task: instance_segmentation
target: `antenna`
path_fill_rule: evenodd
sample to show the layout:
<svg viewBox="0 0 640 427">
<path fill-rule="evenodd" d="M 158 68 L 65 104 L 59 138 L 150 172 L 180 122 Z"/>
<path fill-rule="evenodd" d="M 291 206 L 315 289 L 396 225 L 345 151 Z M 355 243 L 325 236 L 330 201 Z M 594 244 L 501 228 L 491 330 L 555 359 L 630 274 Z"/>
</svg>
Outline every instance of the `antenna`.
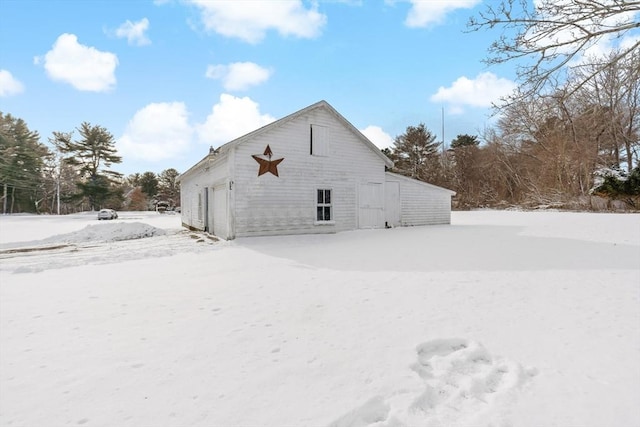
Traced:
<svg viewBox="0 0 640 427">
<path fill-rule="evenodd" d="M 441 120 L 442 124 L 442 149 L 444 155 L 445 153 L 445 131 L 444 112 L 444 108 L 442 105 L 442 116 Z"/>
</svg>

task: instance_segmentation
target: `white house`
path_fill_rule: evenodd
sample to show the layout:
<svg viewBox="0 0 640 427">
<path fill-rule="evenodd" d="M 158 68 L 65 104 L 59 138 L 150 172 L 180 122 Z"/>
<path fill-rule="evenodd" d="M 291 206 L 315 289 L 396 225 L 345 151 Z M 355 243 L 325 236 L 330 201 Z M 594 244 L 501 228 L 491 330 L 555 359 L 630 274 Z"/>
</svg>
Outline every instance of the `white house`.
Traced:
<svg viewBox="0 0 640 427">
<path fill-rule="evenodd" d="M 181 188 L 181 208 L 182 222 L 185 227 L 206 231 L 225 239 L 248 236 L 291 234 L 330 233 L 353 229 L 450 223 L 452 191 L 385 171 L 394 165 L 374 144 L 325 101 L 321 101 L 234 140 L 214 150 L 178 178 Z"/>
</svg>

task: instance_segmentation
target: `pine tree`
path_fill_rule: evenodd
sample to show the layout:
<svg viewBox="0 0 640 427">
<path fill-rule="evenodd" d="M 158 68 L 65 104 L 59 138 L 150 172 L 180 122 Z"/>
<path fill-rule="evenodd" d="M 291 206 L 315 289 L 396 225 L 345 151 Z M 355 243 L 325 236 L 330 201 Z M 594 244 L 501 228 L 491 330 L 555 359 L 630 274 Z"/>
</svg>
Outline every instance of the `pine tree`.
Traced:
<svg viewBox="0 0 640 427">
<path fill-rule="evenodd" d="M 24 120 L 15 118 L 10 114 L 4 115 L 0 111 L 0 178 L 2 205 L 2 213 L 9 213 L 25 211 L 32 212 L 37 211 L 37 206 L 43 195 L 44 171 L 45 161 L 51 154 L 47 147 L 39 142 L 39 133 L 29 130 Z"/>
<path fill-rule="evenodd" d="M 395 163 L 395 170 L 404 175 L 424 181 L 433 181 L 437 176 L 441 168 L 438 151 L 439 143 L 435 142 L 436 136 L 429 131 L 422 122 L 417 126 L 408 126 L 404 134 L 397 136 L 394 141 L 391 158 Z"/>
<path fill-rule="evenodd" d="M 147 171 L 142 174 L 139 181 L 140 186 L 143 193 L 150 199 L 156 198 L 158 191 L 158 178 L 154 172 Z"/>
<path fill-rule="evenodd" d="M 110 193 L 114 178 L 122 175 L 109 169 L 112 164 L 122 162 L 121 157 L 116 154 L 115 141 L 112 135 L 104 128 L 98 125 L 92 126 L 84 121 L 78 129 L 80 140 L 72 140 L 72 133 L 54 132 L 53 142 L 63 154 L 69 155 L 64 159 L 68 164 L 79 168 L 81 179 L 77 184 L 81 195 L 88 198 L 91 210 L 99 208 L 107 199 Z"/>
<path fill-rule="evenodd" d="M 172 167 L 161 172 L 158 177 L 159 181 L 159 196 L 161 200 L 168 201 L 171 206 L 179 205 L 180 201 L 180 187 L 176 180 L 180 173 Z"/>
</svg>

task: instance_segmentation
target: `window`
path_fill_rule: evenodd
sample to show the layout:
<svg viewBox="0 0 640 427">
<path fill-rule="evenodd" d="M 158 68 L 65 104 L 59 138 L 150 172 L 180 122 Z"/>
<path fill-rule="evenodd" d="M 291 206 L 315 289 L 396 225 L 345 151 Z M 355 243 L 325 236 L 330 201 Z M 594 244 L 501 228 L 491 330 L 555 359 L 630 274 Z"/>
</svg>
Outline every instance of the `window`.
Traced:
<svg viewBox="0 0 640 427">
<path fill-rule="evenodd" d="M 332 221 L 331 189 L 317 189 L 317 214 L 316 221 Z"/>
<path fill-rule="evenodd" d="M 202 195 L 201 193 L 200 193 L 198 193 L 198 220 L 202 222 L 203 216 Z"/>
<path fill-rule="evenodd" d="M 327 127 L 312 124 L 310 127 L 310 154 L 316 156 L 327 156 L 328 154 Z"/>
</svg>

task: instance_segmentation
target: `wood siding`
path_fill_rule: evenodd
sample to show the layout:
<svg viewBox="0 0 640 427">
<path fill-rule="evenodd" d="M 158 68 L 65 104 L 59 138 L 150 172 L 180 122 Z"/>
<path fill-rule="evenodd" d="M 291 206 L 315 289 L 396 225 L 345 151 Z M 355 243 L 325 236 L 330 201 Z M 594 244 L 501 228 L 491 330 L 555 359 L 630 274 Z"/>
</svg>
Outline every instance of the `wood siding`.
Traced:
<svg viewBox="0 0 640 427">
<path fill-rule="evenodd" d="M 419 181 L 389 173 L 387 173 L 387 182 L 397 182 L 399 186 L 400 204 L 400 226 L 407 226 L 432 225 L 439 224 L 450 224 L 451 220 L 451 196 L 456 193 L 449 190 L 430 185 Z"/>
<path fill-rule="evenodd" d="M 234 180 L 235 214 L 235 235 L 239 237 L 258 235 L 311 233 L 330 233 L 358 228 L 358 218 L 357 193 L 360 183 L 373 182 L 384 182 L 384 162 L 362 140 L 326 109 L 318 108 L 272 129 L 235 148 L 235 176 Z M 332 222 L 320 224 L 316 222 L 316 189 L 332 189 Z M 257 177 L 258 163 L 250 156 L 263 153 L 268 144 L 273 152 L 272 159 L 285 158 L 278 166 L 279 178 L 269 173 Z M 310 148 L 311 125 L 326 127 L 326 156 L 311 155 Z"/>
<path fill-rule="evenodd" d="M 250 236 L 292 234 L 331 233 L 362 228 L 380 228 L 384 226 L 442 224 L 450 224 L 451 191 L 394 174 L 385 172 L 385 165 L 390 166 L 391 162 L 330 106 L 322 101 L 244 136 L 220 148 L 219 155 L 206 157 L 180 177 L 182 201 L 182 221 L 185 226 L 202 230 L 206 229 L 225 239 Z M 317 221 L 317 193 L 318 189 L 331 190 L 331 220 Z M 274 161 L 282 159 L 277 165 L 277 176 L 272 173 L 274 164 L 264 163 L 269 160 Z M 317 146 L 311 146 L 312 133 Z M 199 198 L 203 206 L 199 208 Z"/>
<path fill-rule="evenodd" d="M 215 211 L 211 211 L 213 196 L 213 187 L 221 185 L 226 185 L 228 181 L 228 165 L 226 159 L 219 159 L 216 161 L 211 161 L 210 165 L 206 165 L 195 171 L 186 178 L 181 181 L 181 212 L 182 222 L 185 226 L 200 230 L 204 230 L 206 225 L 205 206 L 208 197 L 209 203 L 209 222 L 212 218 Z M 203 211 L 199 213 L 199 197 L 202 202 L 202 207 Z M 223 239 L 229 236 L 221 235 Z M 208 192 L 208 196 L 205 196 L 205 192 Z M 211 223 L 209 227 L 214 226 Z"/>
</svg>

